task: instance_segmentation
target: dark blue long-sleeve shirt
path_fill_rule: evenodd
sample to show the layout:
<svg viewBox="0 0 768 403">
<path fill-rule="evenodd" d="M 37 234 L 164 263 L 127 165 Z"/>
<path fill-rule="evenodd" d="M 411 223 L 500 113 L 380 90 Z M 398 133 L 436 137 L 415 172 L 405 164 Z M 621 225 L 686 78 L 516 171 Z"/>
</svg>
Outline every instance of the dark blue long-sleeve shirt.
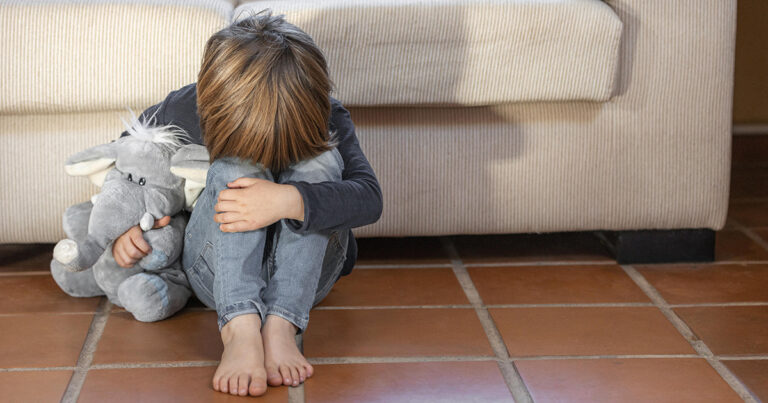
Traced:
<svg viewBox="0 0 768 403">
<path fill-rule="evenodd" d="M 303 233 L 324 230 L 334 230 L 349 229 L 373 223 L 379 219 L 383 210 L 382 193 L 377 179 L 359 144 L 349 112 L 339 101 L 331 96 L 331 113 L 328 130 L 336 130 L 337 147 L 344 163 L 341 182 L 324 182 L 311 184 L 306 182 L 285 182 L 296 187 L 302 196 L 304 205 L 304 221 L 286 220 L 288 225 L 297 233 Z M 197 108 L 196 82 L 171 92 L 163 101 L 146 109 L 142 114 L 146 118 L 155 115 L 157 125 L 173 124 L 187 132 L 194 143 L 203 145 L 202 135 Z M 357 258 L 357 244 L 350 230 L 346 261 L 341 275 L 350 274 Z M 126 130 L 121 136 L 129 135 Z"/>
</svg>

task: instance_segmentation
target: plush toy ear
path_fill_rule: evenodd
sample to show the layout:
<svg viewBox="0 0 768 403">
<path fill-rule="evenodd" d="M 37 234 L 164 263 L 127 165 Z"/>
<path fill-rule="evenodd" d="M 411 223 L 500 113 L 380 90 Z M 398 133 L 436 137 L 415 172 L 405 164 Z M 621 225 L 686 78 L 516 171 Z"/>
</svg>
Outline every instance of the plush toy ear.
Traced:
<svg viewBox="0 0 768 403">
<path fill-rule="evenodd" d="M 117 157 L 116 146 L 114 141 L 109 143 L 96 146 L 79 152 L 69 157 L 65 163 L 65 172 L 72 176 L 88 176 L 93 183 L 98 186 L 102 186 L 106 175 L 113 167 Z"/>
<path fill-rule="evenodd" d="M 207 172 L 210 166 L 208 150 L 203 146 L 195 144 L 190 144 L 179 148 L 172 158 L 170 171 L 174 174 L 185 179 L 185 202 L 187 210 L 191 211 L 205 186 L 207 177 Z"/>
</svg>

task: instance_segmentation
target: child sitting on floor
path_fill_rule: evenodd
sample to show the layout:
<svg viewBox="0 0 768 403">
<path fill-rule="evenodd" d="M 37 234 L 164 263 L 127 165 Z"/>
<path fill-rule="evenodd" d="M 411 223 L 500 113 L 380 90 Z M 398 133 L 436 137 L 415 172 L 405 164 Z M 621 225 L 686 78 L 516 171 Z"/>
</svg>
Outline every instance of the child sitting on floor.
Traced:
<svg viewBox="0 0 768 403">
<path fill-rule="evenodd" d="M 268 386 L 297 385 L 313 374 L 313 368 L 297 348 L 294 336 L 306 331 L 310 309 L 321 301 L 340 277 L 349 273 L 356 258 L 356 245 L 350 229 L 377 221 L 381 214 L 382 200 L 380 186 L 358 143 L 348 111 L 329 94 L 332 88 L 325 57 L 308 34 L 267 9 L 217 32 L 207 42 L 198 81 L 171 93 L 164 101 L 145 110 L 144 116 L 156 115 L 159 125 L 174 124 L 185 130 L 196 143 L 205 145 L 212 161 L 204 188 L 195 206 L 186 229 L 182 264 L 197 298 L 217 311 L 224 352 L 212 381 L 214 390 L 232 394 L 261 396 Z M 137 226 L 116 239 L 112 250 L 118 264 L 129 268 L 150 251 Z"/>
</svg>

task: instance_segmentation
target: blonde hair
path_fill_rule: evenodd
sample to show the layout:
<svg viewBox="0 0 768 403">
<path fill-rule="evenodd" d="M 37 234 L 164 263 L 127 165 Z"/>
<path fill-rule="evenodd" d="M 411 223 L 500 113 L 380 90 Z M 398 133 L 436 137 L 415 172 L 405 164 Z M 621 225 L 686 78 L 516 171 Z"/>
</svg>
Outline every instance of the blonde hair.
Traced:
<svg viewBox="0 0 768 403">
<path fill-rule="evenodd" d="M 211 162 L 221 156 L 233 156 L 259 163 L 271 170 L 280 171 L 292 163 L 318 155 L 332 147 L 329 120 L 331 111 L 330 92 L 334 84 L 330 79 L 324 55 L 308 34 L 283 19 L 284 15 L 273 16 L 270 8 L 236 22 L 216 33 L 207 41 L 197 83 L 197 103 L 204 143 L 209 152 Z"/>
</svg>

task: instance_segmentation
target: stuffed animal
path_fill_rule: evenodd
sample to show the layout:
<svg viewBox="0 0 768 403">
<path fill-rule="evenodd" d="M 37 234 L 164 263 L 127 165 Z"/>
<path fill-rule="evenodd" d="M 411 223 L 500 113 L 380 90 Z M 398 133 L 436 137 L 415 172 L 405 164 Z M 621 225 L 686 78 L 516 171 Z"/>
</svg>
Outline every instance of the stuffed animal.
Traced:
<svg viewBox="0 0 768 403">
<path fill-rule="evenodd" d="M 110 301 L 132 313 L 137 320 L 149 322 L 165 319 L 183 308 L 191 294 L 191 289 L 181 266 L 180 258 L 188 215 L 184 210 L 190 210 L 204 185 L 208 165 L 208 154 L 204 147 L 192 144 L 183 146 L 187 134 L 174 125 L 152 127 L 153 116 L 146 121 L 140 121 L 134 115 L 131 124 L 125 123 L 130 135 L 74 154 L 66 162 L 65 171 L 72 176 L 88 176 L 97 186 L 101 186 L 101 192 L 88 201 L 68 207 L 63 217 L 63 227 L 68 238 L 60 241 L 54 248 L 51 270 L 55 281 L 69 295 L 80 297 L 106 295 Z M 112 245 L 115 239 L 137 224 L 142 228 L 144 238 L 153 250 L 130 269 L 123 268 L 116 263 L 112 254 Z M 170 224 L 153 230 L 154 221 L 165 216 L 171 216 Z M 188 181 L 170 171 L 174 165 L 193 177 Z"/>
</svg>

